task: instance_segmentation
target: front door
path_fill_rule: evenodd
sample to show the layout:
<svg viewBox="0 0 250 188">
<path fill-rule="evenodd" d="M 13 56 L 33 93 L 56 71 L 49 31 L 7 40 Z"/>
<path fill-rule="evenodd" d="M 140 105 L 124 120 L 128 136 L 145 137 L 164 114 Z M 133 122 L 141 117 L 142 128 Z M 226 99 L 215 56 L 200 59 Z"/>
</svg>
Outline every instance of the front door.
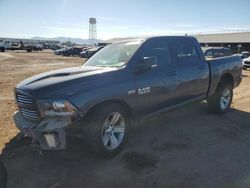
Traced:
<svg viewBox="0 0 250 188">
<path fill-rule="evenodd" d="M 172 63 L 169 50 L 168 44 L 166 39 L 162 38 L 153 38 L 155 39 L 150 39 L 145 42 L 139 52 L 139 59 L 137 60 L 142 60 L 144 58 L 151 57 L 156 58 L 157 66 L 145 72 L 137 73 L 135 77 L 136 83 L 136 101 L 138 109 L 136 109 L 144 114 L 148 114 L 162 109 L 166 107 L 175 103 L 175 92 L 177 84 L 177 76 L 176 66 Z"/>
</svg>

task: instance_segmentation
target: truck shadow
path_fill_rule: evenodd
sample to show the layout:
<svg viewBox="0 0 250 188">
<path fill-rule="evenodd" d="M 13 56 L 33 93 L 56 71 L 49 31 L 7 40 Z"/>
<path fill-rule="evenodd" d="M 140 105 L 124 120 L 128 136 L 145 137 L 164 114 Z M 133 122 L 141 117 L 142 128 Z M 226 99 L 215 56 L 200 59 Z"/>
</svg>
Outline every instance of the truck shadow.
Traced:
<svg viewBox="0 0 250 188">
<path fill-rule="evenodd" d="M 243 79 L 245 77 L 250 77 L 248 75 L 242 74 Z"/>
<path fill-rule="evenodd" d="M 249 187 L 250 169 L 250 157 L 250 113 L 235 109 L 231 109 L 227 114 L 221 115 L 215 115 L 207 112 L 206 103 L 194 103 L 181 108 L 163 113 L 145 121 L 132 130 L 127 144 L 122 152 L 112 159 L 103 159 L 94 157 L 89 154 L 84 147 L 80 139 L 76 138 L 69 138 L 68 145 L 68 149 L 63 151 L 48 151 L 41 154 L 37 151 L 32 150 L 29 145 L 31 140 L 27 138 L 20 140 L 16 137 L 11 140 L 2 151 L 1 158 L 7 168 L 9 176 L 8 186 L 12 188 L 23 187 L 27 188 L 88 187 L 181 187 Z M 140 177 L 136 176 L 139 172 Z"/>
</svg>

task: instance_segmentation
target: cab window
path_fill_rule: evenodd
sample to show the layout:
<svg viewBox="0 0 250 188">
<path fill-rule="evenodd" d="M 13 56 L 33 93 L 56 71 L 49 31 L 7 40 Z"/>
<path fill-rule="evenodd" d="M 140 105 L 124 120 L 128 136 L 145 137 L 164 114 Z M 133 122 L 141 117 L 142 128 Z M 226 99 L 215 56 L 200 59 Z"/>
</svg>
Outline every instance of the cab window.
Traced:
<svg viewBox="0 0 250 188">
<path fill-rule="evenodd" d="M 174 58 L 176 62 L 183 63 L 199 62 L 200 58 L 200 57 L 198 54 L 198 52 L 195 45 L 192 40 L 191 40 L 187 38 L 174 38 L 171 42 L 172 47 L 173 49 L 173 53 L 172 53 Z"/>
<path fill-rule="evenodd" d="M 156 39 L 150 39 L 147 41 L 145 43 L 142 50 L 141 57 L 141 58 L 148 57 L 153 57 L 157 60 L 157 64 L 160 66 L 163 65 L 167 65 L 171 64 L 171 62 L 169 50 L 166 39 L 158 38 Z"/>
</svg>

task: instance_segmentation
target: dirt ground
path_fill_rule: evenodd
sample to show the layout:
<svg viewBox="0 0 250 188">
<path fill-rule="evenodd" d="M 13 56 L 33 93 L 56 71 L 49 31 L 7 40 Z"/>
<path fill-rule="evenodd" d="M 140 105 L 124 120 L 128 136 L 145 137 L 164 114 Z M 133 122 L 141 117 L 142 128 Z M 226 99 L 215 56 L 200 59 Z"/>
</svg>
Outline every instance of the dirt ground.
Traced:
<svg viewBox="0 0 250 188">
<path fill-rule="evenodd" d="M 243 81 L 239 88 L 235 89 L 234 98 L 232 108 L 226 115 L 215 115 L 207 112 L 206 103 L 202 102 L 188 105 L 159 115 L 143 123 L 133 131 L 123 151 L 117 156 L 112 159 L 101 159 L 95 158 L 88 154 L 78 138 L 69 138 L 68 149 L 63 151 L 46 152 L 40 153 L 31 149 L 29 145 L 30 139 L 19 141 L 16 136 L 18 132 L 13 123 L 12 115 L 16 108 L 13 95 L 13 88 L 17 83 L 25 78 L 38 73 L 54 69 L 79 65 L 83 62 L 79 57 L 66 57 L 56 56 L 52 52 L 46 51 L 37 53 L 15 52 L 0 53 L 0 137 L 1 159 L 7 168 L 9 176 L 8 188 L 51 188 L 116 187 L 134 187 L 149 188 L 153 187 L 176 188 L 250 188 L 250 182 L 250 71 L 243 71 Z"/>
</svg>

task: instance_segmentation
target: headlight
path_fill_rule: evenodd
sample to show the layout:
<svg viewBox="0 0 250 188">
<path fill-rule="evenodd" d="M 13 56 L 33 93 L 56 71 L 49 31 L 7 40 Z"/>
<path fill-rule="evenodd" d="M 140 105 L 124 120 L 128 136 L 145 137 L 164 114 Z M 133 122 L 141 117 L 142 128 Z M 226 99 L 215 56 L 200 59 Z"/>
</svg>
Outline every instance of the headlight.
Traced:
<svg viewBox="0 0 250 188">
<path fill-rule="evenodd" d="M 61 101 L 54 101 L 52 104 L 52 105 L 55 110 L 60 110 L 58 111 L 65 109 L 66 105 Z"/>
<path fill-rule="evenodd" d="M 40 112 L 43 117 L 71 117 L 77 114 L 77 109 L 69 102 L 65 100 L 39 100 L 38 103 L 39 108 Z"/>
</svg>

